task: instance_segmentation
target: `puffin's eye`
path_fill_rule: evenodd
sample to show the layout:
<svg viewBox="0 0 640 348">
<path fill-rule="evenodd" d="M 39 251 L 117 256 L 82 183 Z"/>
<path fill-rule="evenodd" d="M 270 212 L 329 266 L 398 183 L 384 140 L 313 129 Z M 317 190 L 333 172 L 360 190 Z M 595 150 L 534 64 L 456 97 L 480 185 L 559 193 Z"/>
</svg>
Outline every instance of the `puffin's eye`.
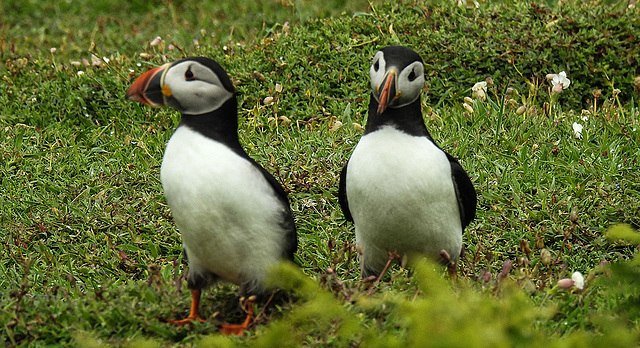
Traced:
<svg viewBox="0 0 640 348">
<path fill-rule="evenodd" d="M 193 72 L 192 73 L 190 66 L 185 73 L 185 78 L 187 81 L 194 80 L 195 78 Z"/>
<path fill-rule="evenodd" d="M 377 72 L 379 68 L 379 60 L 376 60 L 373 65 L 374 70 Z"/>
<path fill-rule="evenodd" d="M 408 76 L 409 81 L 413 81 L 417 78 L 417 74 L 414 72 L 416 71 L 412 69 L 411 73 Z"/>
</svg>

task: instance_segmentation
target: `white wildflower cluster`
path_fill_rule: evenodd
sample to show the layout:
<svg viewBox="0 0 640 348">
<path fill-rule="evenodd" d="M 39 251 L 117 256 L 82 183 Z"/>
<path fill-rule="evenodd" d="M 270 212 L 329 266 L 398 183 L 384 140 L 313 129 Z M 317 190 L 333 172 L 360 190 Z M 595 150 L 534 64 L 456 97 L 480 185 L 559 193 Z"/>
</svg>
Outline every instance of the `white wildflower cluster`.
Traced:
<svg viewBox="0 0 640 348">
<path fill-rule="evenodd" d="M 545 77 L 551 81 L 552 86 L 551 93 L 554 94 L 560 94 L 563 90 L 568 88 L 570 84 L 570 80 L 568 79 L 565 71 L 563 71 L 557 74 L 549 74 Z"/>
<path fill-rule="evenodd" d="M 477 83 L 472 87 L 472 97 L 477 98 L 484 100 L 486 97 L 487 87 L 487 83 L 486 81 L 482 81 Z"/>
<path fill-rule="evenodd" d="M 557 101 L 560 94 L 572 84 L 565 71 L 560 72 L 552 74 L 547 74 L 546 78 L 551 85 L 549 92 L 551 98 L 550 103 L 545 103 L 545 112 L 549 112 Z M 471 97 L 465 97 L 462 105 L 465 111 L 472 115 L 476 111 L 475 107 L 478 102 L 483 102 L 488 98 L 487 91 L 487 87 L 492 85 L 493 80 L 489 77 L 484 81 L 477 82 L 471 88 Z M 522 115 L 526 112 L 531 113 L 535 111 L 536 107 L 531 105 L 527 106 L 525 101 L 519 103 L 517 99 L 511 97 L 512 94 L 518 95 L 514 88 L 507 88 L 506 96 L 505 100 L 509 106 L 515 108 L 516 115 Z M 588 122 L 588 117 L 584 115 L 571 125 L 575 139 L 581 139 L 583 135 L 584 125 L 579 122 Z M 613 89 L 612 98 L 616 98 L 621 90 Z M 537 85 L 530 84 L 530 88 L 537 88 Z"/>
<path fill-rule="evenodd" d="M 486 81 L 482 81 L 474 84 L 471 89 L 472 93 L 472 98 L 466 97 L 464 99 L 463 107 L 467 112 L 472 113 L 474 112 L 473 104 L 475 103 L 473 98 L 481 100 L 485 100 L 487 96 L 487 87 L 488 83 Z"/>
</svg>

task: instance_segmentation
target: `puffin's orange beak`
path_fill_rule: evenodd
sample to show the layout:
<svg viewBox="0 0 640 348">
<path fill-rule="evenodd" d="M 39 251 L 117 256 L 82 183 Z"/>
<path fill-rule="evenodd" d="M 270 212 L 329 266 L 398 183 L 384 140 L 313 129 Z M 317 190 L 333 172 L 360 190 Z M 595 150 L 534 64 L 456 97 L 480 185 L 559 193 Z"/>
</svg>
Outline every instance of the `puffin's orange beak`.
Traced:
<svg viewBox="0 0 640 348">
<path fill-rule="evenodd" d="M 151 69 L 144 73 L 135 80 L 129 89 L 126 95 L 128 99 L 149 105 L 153 107 L 160 107 L 165 105 L 163 91 L 163 89 L 168 89 L 168 87 L 162 85 L 162 81 L 165 70 L 166 71 L 170 64 L 165 64 L 165 65 Z"/>
<path fill-rule="evenodd" d="M 397 74 L 395 70 L 389 70 L 385 76 L 383 84 L 379 87 L 379 91 L 381 89 L 379 97 L 379 104 L 377 110 L 377 115 L 381 115 L 385 110 L 391 101 L 392 99 L 396 97 L 396 84 Z"/>
</svg>

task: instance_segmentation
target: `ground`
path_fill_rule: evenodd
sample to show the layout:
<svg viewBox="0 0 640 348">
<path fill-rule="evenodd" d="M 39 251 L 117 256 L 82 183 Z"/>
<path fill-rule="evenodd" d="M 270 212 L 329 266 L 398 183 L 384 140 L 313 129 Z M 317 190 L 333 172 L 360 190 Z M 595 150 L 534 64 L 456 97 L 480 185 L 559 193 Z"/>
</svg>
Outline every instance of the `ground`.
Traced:
<svg viewBox="0 0 640 348">
<path fill-rule="evenodd" d="M 562 2 L 461 5 L 448 1 L 345 4 L 335 0 L 316 5 L 306 1 L 220 2 L 101 2 L 95 5 L 53 0 L 48 3 L 4 1 L 2 13 L 12 13 L 1 23 L 0 146 L 0 218 L 2 238 L 0 336 L 8 346 L 61 344 L 156 345 L 218 344 L 223 345 L 355 346 L 458 345 L 482 346 L 597 345 L 637 346 L 640 335 L 638 296 L 637 227 L 640 223 L 639 126 L 638 8 L 625 3 L 572 4 Z M 190 305 L 180 241 L 157 176 L 164 146 L 180 116 L 171 110 L 154 110 L 123 98 L 131 80 L 153 66 L 189 55 L 206 55 L 221 62 L 239 90 L 240 140 L 250 156 L 274 174 L 288 192 L 299 233 L 298 267 L 278 269 L 273 281 L 294 293 L 265 308 L 254 329 L 241 338 L 226 339 L 216 335 L 215 323 L 242 319 L 235 286 L 222 284 L 204 293 L 202 312 L 209 322 L 185 328 L 170 327 L 159 319 L 184 317 Z M 434 139 L 465 166 L 479 194 L 477 218 L 464 233 L 466 251 L 454 280 L 436 266 L 392 267 L 387 278 L 370 289 L 360 282 L 352 225 L 345 221 L 337 201 L 338 175 L 365 126 L 369 89 L 367 67 L 376 50 L 391 43 L 410 46 L 422 55 L 427 67 L 422 113 Z M 565 71 L 571 83 L 558 94 L 547 75 Z M 585 277 L 584 288 L 562 286 L 576 271 Z"/>
</svg>

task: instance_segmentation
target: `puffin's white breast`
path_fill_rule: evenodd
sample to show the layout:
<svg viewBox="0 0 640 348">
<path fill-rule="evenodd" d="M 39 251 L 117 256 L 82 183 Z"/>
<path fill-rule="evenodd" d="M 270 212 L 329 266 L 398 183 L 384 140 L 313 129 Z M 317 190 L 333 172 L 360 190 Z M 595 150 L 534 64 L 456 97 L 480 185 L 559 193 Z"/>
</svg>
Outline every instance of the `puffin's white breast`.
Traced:
<svg viewBox="0 0 640 348">
<path fill-rule="evenodd" d="M 364 251 L 364 255 L 374 263 L 387 261 L 387 251 L 395 251 L 399 253 L 421 253 L 436 258 L 443 249 L 448 251 L 453 258 L 457 258 L 462 245 L 462 230 L 457 200 L 450 165 L 445 153 L 426 137 L 412 136 L 387 125 L 379 130 L 363 136 L 357 145 L 349 161 L 347 170 L 346 187 L 349 206 L 356 228 L 356 241 Z"/>
<path fill-rule="evenodd" d="M 227 280 L 238 284 L 247 279 L 261 279 L 268 267 L 280 259 L 285 231 L 280 226 L 281 215 L 286 209 L 278 199 L 275 192 L 258 169 L 249 161 L 222 144 L 204 136 L 185 126 L 181 126 L 175 132 L 167 145 L 161 168 L 161 179 L 165 195 L 187 251 L 190 267 L 208 270 Z"/>
</svg>

